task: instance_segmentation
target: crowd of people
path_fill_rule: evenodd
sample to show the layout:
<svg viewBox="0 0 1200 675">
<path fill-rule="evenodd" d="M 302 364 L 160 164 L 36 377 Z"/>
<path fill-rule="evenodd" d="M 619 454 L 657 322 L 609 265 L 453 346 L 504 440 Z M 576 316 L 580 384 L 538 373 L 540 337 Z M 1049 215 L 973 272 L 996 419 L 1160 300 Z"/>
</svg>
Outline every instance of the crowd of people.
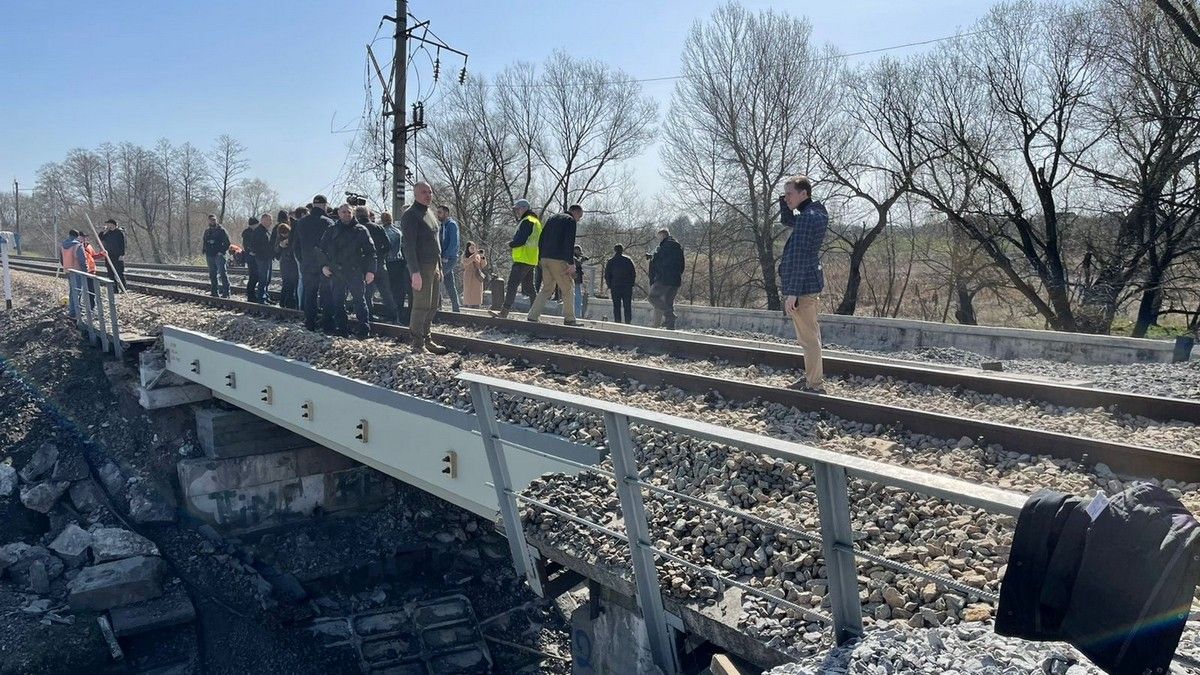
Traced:
<svg viewBox="0 0 1200 675">
<path fill-rule="evenodd" d="M 493 277 L 486 250 L 472 241 L 460 242 L 460 228 L 447 205 L 433 206 L 433 188 L 424 180 L 413 187 L 414 201 L 395 222 L 390 212 L 375 214 L 362 205 L 342 204 L 333 209 L 324 195 L 316 195 L 307 206 L 250 217 L 237 245 L 214 214 L 209 214 L 201 245 L 209 273 L 211 296 L 228 298 L 231 292 L 228 271 L 230 253 L 247 268 L 246 299 L 256 303 L 272 302 L 268 292 L 276 260 L 281 280 L 278 305 L 303 311 L 306 329 L 351 336 L 348 309 L 355 314 L 354 336 L 366 336 L 373 316 L 409 326 L 413 351 L 448 352 L 429 338 L 433 317 L 448 298 L 451 310 L 482 307 L 485 286 Z M 511 264 L 506 282 L 493 291 L 493 317 L 508 318 L 520 291 L 531 299 L 526 319 L 537 323 L 551 298 L 561 300 L 565 326 L 578 326 L 587 306 L 584 269 L 589 260 L 576 240 L 584 209 L 577 203 L 543 221 L 526 198 L 512 204 L 516 226 L 510 242 Z M 780 259 L 779 270 L 786 314 L 790 317 L 806 356 L 804 388 L 822 392 L 820 331 L 817 317 L 824 280 L 819 256 L 829 220 L 824 206 L 811 198 L 811 182 L 803 175 L 787 179 L 779 201 L 781 223 L 791 231 Z M 676 329 L 675 301 L 685 269 L 684 249 L 665 227 L 657 231 L 658 246 L 646 255 L 649 266 L 648 301 L 653 310 L 653 326 Z M 107 257 L 110 277 L 124 285 L 125 235 L 114 219 L 107 220 L 100 251 L 93 250 L 86 234 L 73 230 L 62 244 L 62 267 L 96 273 L 96 260 Z M 632 323 L 632 297 L 639 273 L 620 243 L 603 265 L 603 279 L 611 295 L 614 322 Z M 88 280 L 77 289 L 73 280 L 68 309 L 76 317 L 85 290 L 93 307 L 95 290 Z"/>
</svg>

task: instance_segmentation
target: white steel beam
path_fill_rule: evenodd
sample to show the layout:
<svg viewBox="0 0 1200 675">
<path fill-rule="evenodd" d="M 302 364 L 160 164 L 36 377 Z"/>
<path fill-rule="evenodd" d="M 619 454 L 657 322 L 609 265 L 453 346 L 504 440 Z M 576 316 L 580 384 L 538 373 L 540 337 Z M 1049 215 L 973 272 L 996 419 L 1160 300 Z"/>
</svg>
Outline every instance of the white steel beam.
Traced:
<svg viewBox="0 0 1200 675">
<path fill-rule="evenodd" d="M 212 390 L 213 395 L 394 477 L 486 518 L 496 519 L 499 509 L 491 473 L 474 415 L 279 356 L 182 328 L 163 326 L 167 370 Z M 600 451 L 575 444 L 562 438 L 503 423 L 502 436 L 506 442 L 529 447 L 576 462 L 597 463 Z M 577 473 L 575 466 L 519 451 L 509 459 L 514 489 L 521 490 L 533 479 L 547 472 Z"/>
</svg>

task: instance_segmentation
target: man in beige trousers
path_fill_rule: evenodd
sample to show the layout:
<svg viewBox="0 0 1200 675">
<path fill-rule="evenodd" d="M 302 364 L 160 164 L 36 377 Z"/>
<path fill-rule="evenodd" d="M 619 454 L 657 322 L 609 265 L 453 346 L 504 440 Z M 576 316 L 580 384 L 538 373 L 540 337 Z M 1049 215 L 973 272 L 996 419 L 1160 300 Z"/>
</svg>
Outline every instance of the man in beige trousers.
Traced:
<svg viewBox="0 0 1200 675">
<path fill-rule="evenodd" d="M 806 376 L 803 382 L 792 386 L 824 394 L 820 331 L 818 320 L 820 294 L 824 285 L 823 271 L 820 260 L 821 249 L 828 225 L 828 215 L 824 205 L 812 199 L 810 180 L 805 176 L 799 175 L 789 178 L 785 183 L 785 192 L 779 199 L 782 224 L 791 229 L 791 233 L 785 245 L 779 267 L 782 291 L 785 297 L 785 310 L 794 323 L 798 340 L 803 349 Z"/>
</svg>

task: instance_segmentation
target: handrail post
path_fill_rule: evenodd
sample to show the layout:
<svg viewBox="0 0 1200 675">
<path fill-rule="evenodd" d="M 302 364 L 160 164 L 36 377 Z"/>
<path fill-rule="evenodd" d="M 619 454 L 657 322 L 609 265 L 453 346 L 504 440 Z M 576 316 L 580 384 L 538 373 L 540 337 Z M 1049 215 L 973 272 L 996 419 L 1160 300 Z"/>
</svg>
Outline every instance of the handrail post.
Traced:
<svg viewBox="0 0 1200 675">
<path fill-rule="evenodd" d="M 517 573 L 523 575 L 532 590 L 540 597 L 545 597 L 541 581 L 529 552 L 521 522 L 518 504 L 513 492 L 513 487 L 501 439 L 490 388 L 482 383 L 470 382 L 470 389 L 476 417 L 478 421 L 485 451 L 488 460 L 510 550 Z"/>
<path fill-rule="evenodd" d="M 96 332 L 94 312 L 91 304 L 92 298 L 88 290 L 90 285 L 89 280 L 85 274 L 81 272 L 79 273 L 80 289 L 80 300 L 82 304 L 81 311 L 86 318 L 86 326 L 89 337 L 89 343 L 94 344 L 99 340 Z"/>
<path fill-rule="evenodd" d="M 116 295 L 115 288 L 116 284 L 110 284 L 106 286 L 109 301 L 110 323 L 112 330 L 112 335 L 113 353 L 118 361 L 122 361 L 123 355 L 118 324 L 118 315 L 116 305 Z"/>
<path fill-rule="evenodd" d="M 105 301 L 105 296 L 100 293 L 98 288 L 97 297 L 97 304 L 96 311 L 99 328 L 99 334 L 102 351 L 107 353 L 109 346 L 109 339 Z M 103 288 L 107 289 L 107 284 L 102 284 Z"/>
<path fill-rule="evenodd" d="M 631 561 L 643 620 L 646 627 L 650 647 L 655 664 L 666 674 L 680 673 L 680 666 L 673 636 L 667 621 L 647 520 L 630 430 L 628 417 L 606 411 L 604 418 L 606 433 L 616 476 L 617 490 L 630 548 Z"/>
<path fill-rule="evenodd" d="M 863 637 L 863 628 L 857 576 L 857 566 L 853 551 L 853 539 L 845 468 L 816 461 L 813 465 L 818 504 L 823 553 L 829 584 L 829 594 L 835 641 L 840 646 L 852 639 Z"/>
</svg>

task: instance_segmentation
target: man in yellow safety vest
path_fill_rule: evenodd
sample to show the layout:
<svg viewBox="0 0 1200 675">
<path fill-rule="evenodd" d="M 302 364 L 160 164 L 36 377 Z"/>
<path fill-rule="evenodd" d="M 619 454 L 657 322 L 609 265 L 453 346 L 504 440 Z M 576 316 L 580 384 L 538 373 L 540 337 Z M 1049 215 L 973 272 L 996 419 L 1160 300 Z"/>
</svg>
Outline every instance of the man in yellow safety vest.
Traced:
<svg viewBox="0 0 1200 675">
<path fill-rule="evenodd" d="M 511 310 L 518 289 L 526 279 L 531 279 L 539 261 L 539 241 L 542 230 L 542 223 L 532 210 L 529 201 L 523 198 L 516 201 L 513 206 L 514 215 L 518 221 L 517 229 L 509 245 L 512 251 L 512 264 L 507 281 L 505 298 L 501 311 L 490 313 L 494 316 L 505 319 Z"/>
</svg>

